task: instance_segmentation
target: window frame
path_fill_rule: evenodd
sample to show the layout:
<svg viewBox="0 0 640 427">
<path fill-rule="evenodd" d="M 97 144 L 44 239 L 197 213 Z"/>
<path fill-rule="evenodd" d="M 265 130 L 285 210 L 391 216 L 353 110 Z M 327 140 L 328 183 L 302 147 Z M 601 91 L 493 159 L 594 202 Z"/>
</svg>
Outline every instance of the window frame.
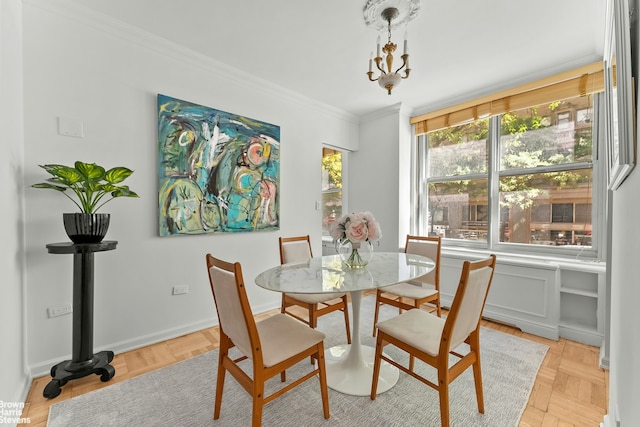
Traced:
<svg viewBox="0 0 640 427">
<path fill-rule="evenodd" d="M 606 220 L 602 220 L 606 211 L 607 194 L 606 189 L 606 171 L 600 159 L 604 158 L 603 121 L 603 94 L 593 94 L 593 125 L 592 132 L 593 138 L 592 161 L 541 167 L 534 170 L 530 169 L 500 171 L 499 164 L 500 115 L 495 115 L 489 118 L 488 168 L 487 174 L 470 174 L 464 176 L 464 180 L 479 178 L 488 180 L 488 191 L 487 198 L 488 208 L 487 241 L 465 239 L 443 238 L 443 246 L 482 250 L 491 250 L 545 256 L 549 255 L 585 259 L 602 260 L 605 248 L 602 242 L 606 242 Z M 522 243 L 500 242 L 499 178 L 504 175 L 525 174 L 582 169 L 589 167 L 592 171 L 592 184 L 591 217 L 592 223 L 591 246 L 550 246 Z M 429 223 L 424 218 L 428 218 L 429 206 L 428 190 L 429 186 L 428 167 L 428 143 L 427 134 L 415 135 L 414 141 L 415 165 L 416 170 L 414 192 L 414 205 L 412 209 L 415 219 L 412 223 L 412 232 L 427 235 Z M 459 176 L 445 177 L 438 177 L 437 182 L 461 180 Z M 553 206 L 549 205 L 550 218 Z M 576 207 L 573 207 L 574 219 Z M 421 158 L 426 160 L 421 163 Z"/>
<path fill-rule="evenodd" d="M 348 154 L 349 151 L 341 148 L 325 144 L 322 144 L 321 161 L 324 157 L 325 150 L 341 153 L 341 188 L 330 188 L 326 190 L 322 188 L 323 183 L 321 181 L 321 190 L 319 206 L 321 219 L 323 222 L 321 225 L 321 232 L 323 237 L 326 238 L 330 236 L 328 229 L 325 229 L 324 225 L 323 204 L 325 194 L 341 193 L 341 200 L 342 212 L 348 212 L 346 204 L 347 200 L 348 184 L 347 174 Z M 323 172 L 322 163 L 321 165 L 321 175 Z M 341 215 L 337 215 L 336 218 Z"/>
</svg>

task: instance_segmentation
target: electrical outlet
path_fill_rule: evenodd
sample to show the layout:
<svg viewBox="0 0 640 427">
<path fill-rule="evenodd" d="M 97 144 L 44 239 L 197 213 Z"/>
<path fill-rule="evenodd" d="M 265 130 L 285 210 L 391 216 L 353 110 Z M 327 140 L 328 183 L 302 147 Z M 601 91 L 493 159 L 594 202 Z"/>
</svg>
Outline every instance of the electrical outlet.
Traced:
<svg viewBox="0 0 640 427">
<path fill-rule="evenodd" d="M 63 305 L 52 306 L 48 308 L 48 317 L 51 318 L 60 316 L 72 313 L 72 308 L 71 304 L 61 304 Z"/>
<path fill-rule="evenodd" d="M 172 291 L 172 295 L 176 295 L 187 294 L 189 290 L 189 289 L 188 285 L 180 285 L 178 286 L 173 286 Z"/>
</svg>

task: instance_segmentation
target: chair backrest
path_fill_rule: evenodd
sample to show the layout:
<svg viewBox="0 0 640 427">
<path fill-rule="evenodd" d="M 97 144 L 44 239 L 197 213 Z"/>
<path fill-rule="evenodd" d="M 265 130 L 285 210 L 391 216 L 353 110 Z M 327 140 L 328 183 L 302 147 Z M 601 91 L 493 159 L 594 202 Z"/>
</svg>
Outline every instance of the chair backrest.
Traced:
<svg viewBox="0 0 640 427">
<path fill-rule="evenodd" d="M 279 237 L 280 257 L 281 264 L 297 262 L 305 262 L 312 258 L 312 253 L 309 235 L 304 236 L 288 237 Z"/>
<path fill-rule="evenodd" d="M 427 257 L 434 261 L 435 267 L 432 271 L 425 275 L 415 279 L 411 282 L 428 284 L 434 286 L 436 290 L 439 290 L 440 266 L 441 242 L 441 237 L 431 237 L 408 235 L 407 236 L 405 247 L 405 253 L 420 255 Z"/>
<path fill-rule="evenodd" d="M 251 310 L 244 285 L 240 262 L 230 263 L 214 258 L 210 253 L 206 257 L 208 274 L 218 316 L 220 331 L 229 337 L 242 354 L 250 358 L 255 358 L 254 349 L 261 348 L 254 317 Z M 259 364 L 263 361 L 253 360 Z"/>
<path fill-rule="evenodd" d="M 465 261 L 463 265 L 460 281 L 446 320 L 442 336 L 440 351 L 448 352 L 464 342 L 468 336 L 479 328 L 481 316 L 492 280 L 495 268 L 496 256 L 492 254 L 489 258 L 473 262 Z M 448 348 L 443 349 L 443 345 Z"/>
</svg>

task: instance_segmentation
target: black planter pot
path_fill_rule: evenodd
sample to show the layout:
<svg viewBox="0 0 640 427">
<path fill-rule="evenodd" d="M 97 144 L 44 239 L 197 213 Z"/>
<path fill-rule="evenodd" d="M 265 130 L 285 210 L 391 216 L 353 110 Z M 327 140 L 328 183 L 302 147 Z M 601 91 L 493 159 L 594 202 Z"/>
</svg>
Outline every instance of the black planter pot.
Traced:
<svg viewBox="0 0 640 427">
<path fill-rule="evenodd" d="M 110 219 L 110 214 L 102 213 L 97 214 L 77 213 L 63 213 L 63 221 L 66 233 L 73 243 L 97 243 L 103 240 L 108 230 Z"/>
</svg>

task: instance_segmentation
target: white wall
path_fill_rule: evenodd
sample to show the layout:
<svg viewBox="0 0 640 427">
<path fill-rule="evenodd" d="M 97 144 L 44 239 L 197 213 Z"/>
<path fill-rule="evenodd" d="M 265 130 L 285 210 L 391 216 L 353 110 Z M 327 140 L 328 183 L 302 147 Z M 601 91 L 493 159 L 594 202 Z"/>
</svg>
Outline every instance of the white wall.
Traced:
<svg viewBox="0 0 640 427">
<path fill-rule="evenodd" d="M 127 182 L 142 198 L 114 200 L 101 210 L 112 214 L 107 240 L 118 240 L 117 250 L 95 254 L 95 287 L 94 348 L 120 351 L 195 330 L 214 324 L 214 308 L 205 268 L 205 253 L 210 252 L 221 258 L 242 263 L 250 300 L 256 313 L 278 306 L 280 295 L 260 289 L 253 284 L 257 273 L 278 263 L 277 239 L 279 235 L 311 234 L 315 253 L 321 253 L 321 212 L 315 209 L 315 201 L 320 199 L 321 183 L 320 163 L 322 140 L 347 147 L 358 139 L 356 118 L 257 80 L 255 76 L 240 75 L 226 65 L 212 61 L 83 10 L 55 8 L 37 0 L 24 5 L 24 42 L 25 180 L 28 185 L 46 178 L 38 164 L 50 163 L 97 162 L 107 167 L 123 165 L 136 171 Z M 280 231 L 218 235 L 158 237 L 157 210 L 157 118 L 156 95 L 160 93 L 281 126 Z M 26 188 L 26 235 L 28 363 L 34 375 L 46 374 L 50 366 L 71 355 L 71 315 L 47 319 L 47 307 L 72 301 L 72 256 L 48 254 L 44 244 L 68 240 L 62 227 L 62 213 L 74 210 L 70 201 L 55 192 Z M 57 117 L 78 118 L 84 123 L 84 139 L 57 135 Z M 189 285 L 188 295 L 171 296 L 173 285 Z"/>
<path fill-rule="evenodd" d="M 350 212 L 370 211 L 381 225 L 383 237 L 375 247 L 375 251 L 398 251 L 399 247 L 403 247 L 405 242 L 405 236 L 399 237 L 399 210 L 401 195 L 399 188 L 399 173 L 400 153 L 399 146 L 401 139 L 400 123 L 401 105 L 399 104 L 390 108 L 374 113 L 363 118 L 360 125 L 359 143 L 361 148 L 349 156 L 348 174 L 349 178 L 349 191 L 348 204 Z M 408 212 L 409 205 L 404 205 Z M 410 140 L 402 140 L 408 144 Z"/>
<path fill-rule="evenodd" d="M 640 166 L 636 165 L 632 172 L 613 195 L 611 270 L 610 339 L 610 386 L 608 424 L 612 427 L 620 425 L 624 427 L 638 425 L 640 418 L 640 407 L 637 400 L 640 395 L 640 366 L 638 366 L 638 356 L 640 352 L 640 311 L 637 306 L 640 299 L 640 286 L 636 267 L 640 258 L 640 227 L 638 227 L 638 213 L 640 209 L 640 200 L 637 195 L 640 190 Z M 640 0 L 630 0 L 630 7 L 635 10 L 636 18 L 640 8 Z M 640 46 L 640 34 L 636 27 L 636 33 L 631 35 L 635 40 L 635 46 Z M 635 54 L 636 70 L 640 69 L 640 55 Z M 640 115 L 635 122 L 640 124 Z"/>
<path fill-rule="evenodd" d="M 640 368 L 637 363 L 640 352 L 640 340 L 638 331 L 640 327 L 640 311 L 637 306 L 640 299 L 640 289 L 636 267 L 640 256 L 640 229 L 637 225 L 640 202 L 637 196 L 640 186 L 640 177 L 639 168 L 638 166 L 613 195 L 613 242 L 611 268 L 611 291 L 610 384 L 610 403 L 609 414 L 613 417 L 617 416 L 624 426 L 636 425 L 640 419 L 640 408 L 637 403 L 640 395 Z M 611 425 L 615 426 L 612 419 Z"/>
<path fill-rule="evenodd" d="M 4 202 L 0 214 L 0 242 L 2 242 L 2 255 L 0 259 L 0 269 L 2 276 L 2 308 L 0 312 L 0 323 L 3 327 L 0 348 L 0 366 L 2 370 L 0 385 L 0 402 L 22 402 L 26 397 L 30 383 L 25 363 L 26 357 L 24 350 L 24 317 L 25 311 L 24 288 L 24 225 L 23 220 L 24 208 L 23 185 L 23 140 L 22 87 L 21 32 L 22 22 L 22 6 L 19 0 L 0 1 L 0 100 L 0 127 L 2 131 L 1 144 L 4 152 L 0 158 L 0 197 Z"/>
</svg>

